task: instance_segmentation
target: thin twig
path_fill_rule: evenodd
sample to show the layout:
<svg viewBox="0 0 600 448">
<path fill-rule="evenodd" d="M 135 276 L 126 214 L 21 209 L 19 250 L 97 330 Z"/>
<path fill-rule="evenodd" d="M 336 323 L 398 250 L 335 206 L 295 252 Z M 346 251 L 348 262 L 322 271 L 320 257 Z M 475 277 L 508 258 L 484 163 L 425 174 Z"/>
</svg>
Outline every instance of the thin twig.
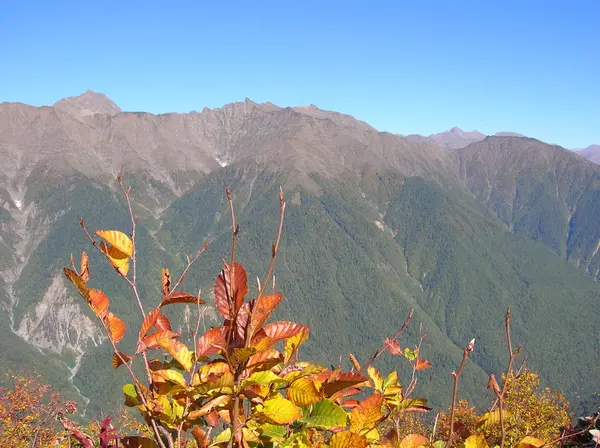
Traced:
<svg viewBox="0 0 600 448">
<path fill-rule="evenodd" d="M 260 298 L 263 294 L 268 284 L 270 276 L 273 274 L 276 258 L 278 251 L 283 228 L 286 204 L 284 198 L 282 187 L 280 185 L 280 209 L 279 226 L 277 235 L 275 243 L 272 245 L 272 249 L 271 258 L 267 274 L 263 283 L 262 287 L 259 292 L 257 297 Z"/>
<path fill-rule="evenodd" d="M 458 388 L 460 377 L 464 368 L 465 364 L 474 348 L 475 340 L 476 339 L 472 339 L 470 343 L 467 345 L 463 351 L 463 357 L 460 365 L 458 371 L 450 373 L 454 378 L 452 401 L 451 407 L 450 422 L 450 428 L 448 440 L 446 444 L 446 448 L 450 446 L 454 435 L 454 425 L 456 405 L 457 396 L 458 392 Z"/>
<path fill-rule="evenodd" d="M 402 334 L 410 323 L 413 317 L 414 308 L 409 314 L 404 323 L 398 332 L 394 336 L 392 339 L 395 340 Z M 387 346 L 385 346 L 378 350 L 377 350 L 370 360 L 363 366 L 363 370 L 369 367 L 387 348 Z"/>
</svg>

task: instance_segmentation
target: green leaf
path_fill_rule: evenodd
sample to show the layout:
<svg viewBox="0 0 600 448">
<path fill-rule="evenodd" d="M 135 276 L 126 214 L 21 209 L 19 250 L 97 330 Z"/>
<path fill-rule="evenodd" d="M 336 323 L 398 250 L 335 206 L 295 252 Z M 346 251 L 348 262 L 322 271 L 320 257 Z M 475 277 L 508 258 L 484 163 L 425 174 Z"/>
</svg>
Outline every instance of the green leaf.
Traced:
<svg viewBox="0 0 600 448">
<path fill-rule="evenodd" d="M 266 386 L 270 385 L 274 383 L 280 383 L 285 382 L 280 377 L 268 369 L 267 371 L 254 372 L 252 375 L 242 382 L 241 387 L 242 389 L 253 385 L 261 385 Z"/>
<path fill-rule="evenodd" d="M 286 429 L 284 426 L 276 425 L 268 423 L 264 423 L 256 428 L 259 433 L 261 438 L 267 439 L 274 442 L 280 442 L 286 439 Z"/>
<path fill-rule="evenodd" d="M 309 417 L 304 419 L 304 421 L 308 427 L 314 427 L 326 429 L 338 427 L 346 427 L 348 417 L 345 411 L 339 406 L 328 399 L 323 399 L 313 405 L 312 411 Z"/>
<path fill-rule="evenodd" d="M 412 361 L 418 358 L 418 349 L 416 349 L 413 351 L 412 352 L 409 348 L 405 348 L 404 351 L 404 355 L 407 360 Z"/>
<path fill-rule="evenodd" d="M 137 406 L 137 405 L 141 404 L 140 400 L 139 400 L 137 392 L 134 385 L 129 383 L 130 384 L 125 384 L 123 387 L 123 391 L 125 395 L 125 405 L 129 407 Z"/>
<path fill-rule="evenodd" d="M 437 440 L 432 444 L 432 448 L 445 448 L 446 444 L 446 442 L 442 440 Z"/>
</svg>

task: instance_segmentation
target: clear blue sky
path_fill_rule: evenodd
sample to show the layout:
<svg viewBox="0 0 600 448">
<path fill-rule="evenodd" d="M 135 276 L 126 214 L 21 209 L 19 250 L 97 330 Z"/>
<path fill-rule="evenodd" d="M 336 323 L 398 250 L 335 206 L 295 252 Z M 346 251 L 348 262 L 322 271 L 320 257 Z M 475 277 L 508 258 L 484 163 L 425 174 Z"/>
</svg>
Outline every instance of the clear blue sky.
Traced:
<svg viewBox="0 0 600 448">
<path fill-rule="evenodd" d="M 310 1 L 294 0 L 229 2 L 225 1 L 78 1 L 3 1 L 0 10 L 0 101 L 17 101 L 43 106 L 90 89 L 106 94 L 125 110 L 143 110 L 153 112 L 186 112 L 250 98 L 258 102 L 271 101 L 282 106 L 315 104 L 322 108 L 351 114 L 384 131 L 429 134 L 455 127 L 491 133 L 507 129 L 573 148 L 600 142 L 600 0 L 478 0 Z"/>
</svg>

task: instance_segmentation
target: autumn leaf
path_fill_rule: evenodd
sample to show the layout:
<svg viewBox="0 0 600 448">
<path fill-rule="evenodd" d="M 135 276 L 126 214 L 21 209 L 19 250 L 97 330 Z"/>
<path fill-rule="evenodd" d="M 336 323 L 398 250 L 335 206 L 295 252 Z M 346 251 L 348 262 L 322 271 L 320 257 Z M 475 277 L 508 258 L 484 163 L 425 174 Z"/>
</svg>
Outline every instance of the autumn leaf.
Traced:
<svg viewBox="0 0 600 448">
<path fill-rule="evenodd" d="M 281 394 L 277 393 L 276 395 L 264 401 L 264 405 L 257 408 L 259 415 L 265 420 L 270 423 L 281 425 L 291 423 L 301 418 L 302 416 L 297 406 L 292 402 L 284 398 Z"/>
<path fill-rule="evenodd" d="M 431 367 L 431 363 L 429 361 L 425 360 L 418 359 L 416 362 L 415 369 L 418 370 L 423 370 L 428 368 Z"/>
<path fill-rule="evenodd" d="M 196 357 L 205 356 L 209 356 L 217 353 L 221 350 L 225 350 L 226 342 L 226 331 L 225 327 L 221 326 L 209 330 L 202 335 L 198 340 L 196 352 Z"/>
<path fill-rule="evenodd" d="M 149 335 L 138 341 L 138 345 L 136 353 L 149 349 L 155 349 L 161 346 L 160 339 L 175 339 L 182 336 L 181 334 L 173 332 L 169 330 L 164 330 Z"/>
<path fill-rule="evenodd" d="M 357 372 L 346 372 L 344 373 L 337 373 L 328 379 L 324 386 L 323 392 L 326 397 L 329 397 L 338 391 L 343 389 L 357 385 L 364 382 L 369 378 Z"/>
<path fill-rule="evenodd" d="M 99 230 L 94 233 L 100 237 L 107 241 L 110 245 L 130 258 L 133 254 L 133 244 L 129 237 L 125 234 L 119 231 L 113 230 Z"/>
<path fill-rule="evenodd" d="M 91 308 L 100 319 L 102 319 L 106 316 L 109 306 L 109 300 L 107 296 L 102 291 L 95 289 L 90 289 L 88 297 L 88 302 Z"/>
<path fill-rule="evenodd" d="M 87 253 L 83 250 L 81 255 L 80 270 L 80 276 L 83 281 L 87 283 L 88 282 L 90 278 L 89 265 L 89 261 Z"/>
<path fill-rule="evenodd" d="M 420 446 L 425 446 L 429 445 L 429 440 L 427 437 L 417 434 L 409 434 L 403 438 L 400 444 L 400 448 L 416 448 Z"/>
<path fill-rule="evenodd" d="M 84 299 L 88 300 L 89 293 L 89 289 L 86 284 L 80 276 L 72 270 L 68 268 L 62 268 L 65 275 L 77 288 L 79 293 Z"/>
<path fill-rule="evenodd" d="M 281 293 L 268 295 L 255 299 L 251 302 L 252 315 L 250 321 L 249 329 L 250 333 L 249 338 L 253 336 L 255 331 L 263 326 L 272 312 L 280 303 L 283 297 Z"/>
<path fill-rule="evenodd" d="M 225 264 L 224 268 L 218 276 L 215 283 L 214 290 L 215 304 L 220 314 L 227 319 L 231 319 L 229 301 L 231 298 L 235 314 L 243 305 L 244 297 L 248 294 L 247 275 L 244 268 L 241 264 L 235 263 L 233 265 Z M 231 273 L 232 269 L 234 274 L 233 283 L 235 291 L 230 291 L 231 285 Z"/>
<path fill-rule="evenodd" d="M 384 341 L 384 345 L 387 350 L 388 350 L 390 354 L 395 355 L 397 355 L 402 354 L 402 350 L 398 341 L 394 339 L 389 338 Z"/>
<path fill-rule="evenodd" d="M 118 356 L 115 352 L 112 356 L 112 364 L 115 369 L 119 367 L 121 365 L 123 365 L 123 361 L 128 363 L 131 358 L 127 355 L 124 353 L 119 351 L 118 353 L 119 354 Z"/>
<path fill-rule="evenodd" d="M 100 248 L 101 252 L 105 254 L 109 261 L 111 265 L 115 268 L 124 276 L 128 275 L 129 269 L 129 259 L 127 255 L 123 252 L 113 246 L 106 245 L 104 242 L 100 242 Z"/>
<path fill-rule="evenodd" d="M 160 313 L 160 308 L 156 308 L 146 315 L 145 319 L 142 323 L 139 334 L 139 340 L 141 340 L 146 336 L 148 332 L 156 323 L 158 317 Z"/>
<path fill-rule="evenodd" d="M 160 305 L 161 307 L 172 304 L 205 304 L 205 301 L 198 297 L 188 293 L 182 292 L 177 292 L 169 295 L 162 301 Z"/>
<path fill-rule="evenodd" d="M 488 448 L 488 445 L 486 440 L 483 434 L 476 433 L 468 437 L 464 442 L 464 447 L 467 448 Z"/>
<path fill-rule="evenodd" d="M 359 407 L 354 408 L 350 416 L 350 430 L 356 433 L 363 434 L 373 429 L 385 416 L 381 409 L 384 402 L 384 395 L 379 393 L 371 396 L 360 402 Z"/>
<path fill-rule="evenodd" d="M 247 369 L 256 371 L 261 370 L 269 369 L 274 366 L 280 363 L 283 359 L 281 353 L 276 350 L 272 349 L 268 349 L 256 353 L 251 356 L 248 360 L 246 367 Z"/>
<path fill-rule="evenodd" d="M 231 396 L 227 395 L 220 395 L 215 398 L 207 403 L 199 409 L 190 412 L 187 416 L 188 420 L 195 420 L 199 418 L 203 417 L 210 413 L 214 408 L 227 406 L 232 400 Z"/>
<path fill-rule="evenodd" d="M 367 440 L 362 436 L 354 433 L 350 431 L 342 431 L 334 434 L 331 438 L 330 444 L 330 448 L 366 448 L 368 444 Z"/>
<path fill-rule="evenodd" d="M 168 269 L 164 268 L 161 273 L 162 280 L 161 283 L 161 289 L 163 297 L 167 297 L 170 293 L 171 277 Z"/>
<path fill-rule="evenodd" d="M 176 370 L 168 369 L 164 370 L 157 370 L 152 373 L 152 375 L 174 383 L 179 385 L 184 388 L 187 388 L 188 386 L 187 382 L 183 374 Z"/>
<path fill-rule="evenodd" d="M 123 321 L 110 312 L 108 312 L 103 319 L 105 325 L 109 332 L 110 336 L 112 340 L 115 344 L 121 341 L 125 333 L 126 326 Z"/>
<path fill-rule="evenodd" d="M 321 399 L 322 397 L 315 385 L 314 381 L 308 378 L 301 378 L 294 381 L 289 387 L 286 392 L 288 398 L 295 404 L 300 407 L 303 407 L 315 403 Z"/>
<path fill-rule="evenodd" d="M 172 330 L 170 322 L 168 318 L 164 315 L 163 314 L 159 314 L 155 323 L 154 326 L 158 331 L 163 331 L 167 330 L 170 331 Z"/>
</svg>

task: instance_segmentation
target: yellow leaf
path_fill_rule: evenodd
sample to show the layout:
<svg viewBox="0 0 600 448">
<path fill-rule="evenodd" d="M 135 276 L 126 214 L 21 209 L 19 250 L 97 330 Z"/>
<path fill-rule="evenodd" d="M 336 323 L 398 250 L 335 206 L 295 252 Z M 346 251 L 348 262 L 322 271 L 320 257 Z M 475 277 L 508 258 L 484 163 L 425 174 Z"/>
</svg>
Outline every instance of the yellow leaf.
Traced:
<svg viewBox="0 0 600 448">
<path fill-rule="evenodd" d="M 362 436 L 349 431 L 336 432 L 331 438 L 330 448 L 366 448 L 368 444 L 367 440 Z"/>
<path fill-rule="evenodd" d="M 516 448 L 529 448 L 533 447 L 535 448 L 539 448 L 545 444 L 546 443 L 542 440 L 534 437 L 529 436 L 525 436 L 516 446 Z"/>
<path fill-rule="evenodd" d="M 477 433 L 470 436 L 465 440 L 464 444 L 465 448 L 489 448 L 486 440 L 483 434 L 482 434 Z"/>
<path fill-rule="evenodd" d="M 129 259 L 126 254 L 115 247 L 106 245 L 103 241 L 100 244 L 100 250 L 106 255 L 110 262 L 112 266 L 119 270 L 122 275 L 126 276 L 129 271 Z"/>
<path fill-rule="evenodd" d="M 383 384 L 383 380 L 380 373 L 375 367 L 371 366 L 369 366 L 367 372 L 373 383 L 374 387 L 374 389 L 381 392 Z"/>
<path fill-rule="evenodd" d="M 301 331 L 287 340 L 284 349 L 284 363 L 287 364 L 297 350 L 300 345 L 308 339 L 310 331 L 309 327 L 304 327 Z"/>
<path fill-rule="evenodd" d="M 99 230 L 94 233 L 105 240 L 112 246 L 127 256 L 131 257 L 133 253 L 133 246 L 132 242 L 127 235 L 119 231 L 113 230 Z"/>
<path fill-rule="evenodd" d="M 154 375 L 179 385 L 185 388 L 188 386 L 187 382 L 182 374 L 178 371 L 169 369 L 170 370 L 158 370 L 153 372 L 153 377 Z"/>
<path fill-rule="evenodd" d="M 295 405 L 302 407 L 315 403 L 321 399 L 321 395 L 318 391 L 313 380 L 306 378 L 300 378 L 293 382 L 287 390 L 287 396 Z"/>
<path fill-rule="evenodd" d="M 357 407 L 353 409 L 350 415 L 350 430 L 356 433 L 364 434 L 375 428 L 378 423 L 383 419 L 384 415 L 381 410 L 383 404 L 384 398 L 382 394 L 376 394 L 362 401 Z"/>
<path fill-rule="evenodd" d="M 302 417 L 299 408 L 290 401 L 284 398 L 281 394 L 277 393 L 276 395 L 264 401 L 264 405 L 257 409 L 261 415 L 267 422 L 280 425 L 284 424 L 288 424 Z"/>
</svg>

